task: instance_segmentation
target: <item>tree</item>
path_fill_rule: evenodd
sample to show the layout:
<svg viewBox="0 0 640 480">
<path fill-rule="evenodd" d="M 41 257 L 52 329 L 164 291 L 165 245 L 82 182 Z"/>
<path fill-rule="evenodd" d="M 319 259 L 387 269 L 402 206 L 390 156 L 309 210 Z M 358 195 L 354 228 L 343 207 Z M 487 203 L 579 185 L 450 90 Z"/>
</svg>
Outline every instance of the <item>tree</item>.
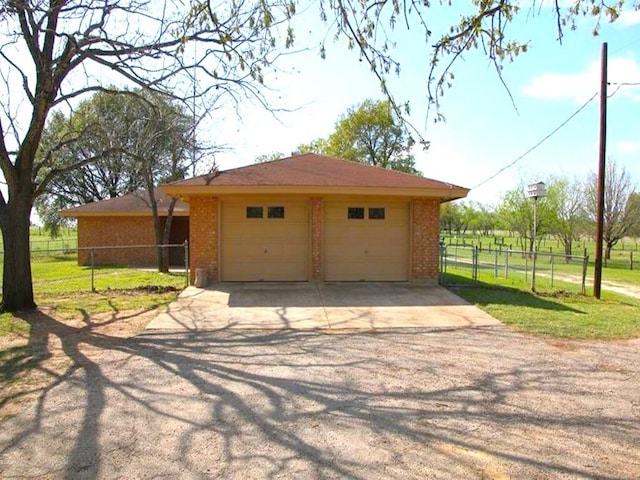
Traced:
<svg viewBox="0 0 640 480">
<path fill-rule="evenodd" d="M 526 196 L 526 185 L 524 181 L 520 181 L 519 185 L 506 193 L 499 208 L 499 216 L 500 216 L 505 228 L 517 234 L 519 238 L 519 242 L 523 250 L 534 251 L 534 242 L 539 242 L 543 236 L 551 233 L 556 216 L 553 210 L 553 204 L 547 201 L 547 198 L 542 198 L 537 200 L 537 217 L 536 238 L 534 238 L 534 200 Z"/>
<path fill-rule="evenodd" d="M 471 49 L 481 49 L 493 64 L 500 81 L 506 86 L 502 78 L 503 62 L 509 62 L 528 50 L 528 42 L 509 37 L 506 29 L 518 14 L 530 15 L 537 8 L 534 1 L 529 8 L 513 0 L 488 0 L 467 5 L 458 22 L 452 26 L 447 25 L 438 38 L 430 19 L 434 17 L 431 2 L 399 1 L 382 0 L 376 3 L 335 0 L 321 4 L 321 17 L 327 20 L 330 12 L 334 14 L 330 21 L 337 28 L 334 37 L 345 37 L 350 48 L 356 48 L 360 54 L 360 60 L 368 63 L 373 73 L 379 78 L 382 90 L 392 98 L 391 92 L 387 89 L 387 78 L 391 74 L 400 72 L 401 65 L 393 55 L 393 47 L 398 40 L 395 36 L 402 26 L 419 31 L 430 51 L 430 69 L 427 76 L 426 100 L 430 104 L 439 105 L 439 99 L 454 80 L 453 69 L 456 61 Z M 576 18 L 583 16 L 594 17 L 593 34 L 597 36 L 602 20 L 614 21 L 618 18 L 623 6 L 623 2 L 606 3 L 601 0 L 586 1 L 580 0 L 565 5 L 558 0 L 553 0 L 553 11 L 556 17 L 556 36 L 561 43 L 565 28 L 576 29 Z M 636 9 L 639 7 L 639 0 L 634 0 L 629 7 Z M 400 114 L 401 107 L 393 103 L 395 111 Z M 321 55 L 325 54 L 324 44 L 321 49 Z"/>
<path fill-rule="evenodd" d="M 451 202 L 441 203 L 440 210 L 440 229 L 447 232 L 450 236 L 455 231 L 456 233 L 460 233 L 462 218 L 460 205 L 457 203 Z"/>
<path fill-rule="evenodd" d="M 96 156 L 99 152 L 114 151 L 93 162 L 52 180 L 35 204 L 39 214 L 45 221 L 45 226 L 55 231 L 60 221 L 58 210 L 131 193 L 146 192 L 139 197 L 151 208 L 157 245 L 168 244 L 175 200 L 170 201 L 164 227 L 159 216 L 155 192 L 156 184 L 184 179 L 187 171 L 193 169 L 198 159 L 193 120 L 180 105 L 164 96 L 137 89 L 126 95 L 114 95 L 102 91 L 83 102 L 69 118 L 57 113 L 46 127 L 41 144 L 40 155 L 65 138 L 77 138 L 56 151 L 53 161 L 59 169 L 85 158 Z M 158 248 L 158 267 L 161 272 L 168 271 L 168 251 Z"/>
<path fill-rule="evenodd" d="M 394 112 L 389 101 L 383 101 L 365 100 L 361 105 L 351 108 L 336 122 L 334 131 L 326 140 L 318 139 L 307 145 L 300 145 L 299 150 L 307 152 L 311 151 L 352 161 L 413 174 L 419 173 L 415 168 L 415 158 L 410 152 L 411 148 L 415 143 L 401 120 Z"/>
<path fill-rule="evenodd" d="M 476 204 L 479 214 L 479 228 L 481 231 L 482 235 L 487 236 L 492 235 L 496 228 L 496 216 L 494 211 L 492 207 L 482 204 Z"/>
<path fill-rule="evenodd" d="M 133 167 L 137 166 L 147 195 L 142 198 L 148 199 L 148 205 L 152 212 L 156 245 L 169 244 L 173 212 L 177 199 L 172 197 L 168 206 L 167 218 L 163 227 L 159 214 L 155 190 L 158 184 L 184 179 L 187 171 L 194 167 L 197 157 L 191 154 L 198 150 L 194 137 L 194 126 L 191 118 L 175 104 L 171 103 L 165 98 L 146 93 L 144 101 L 134 96 L 131 109 L 135 111 L 131 123 L 123 125 L 124 154 L 132 161 L 128 162 Z M 169 251 L 157 246 L 158 268 L 160 272 L 169 272 Z"/>
<path fill-rule="evenodd" d="M 87 158 L 62 170 L 48 165 L 51 156 L 48 151 L 37 161 L 36 155 L 47 119 L 55 109 L 69 108 L 85 94 L 105 89 L 103 82 L 114 83 L 114 78 L 125 84 L 184 98 L 195 84 L 198 89 L 197 95 L 226 94 L 234 102 L 247 95 L 267 106 L 261 91 L 266 71 L 277 56 L 281 40 L 285 49 L 293 45 L 294 33 L 288 23 L 296 9 L 296 0 L 269 0 L 213 3 L 201 1 L 189 2 L 187 12 L 182 2 L 151 2 L 135 0 L 105 0 L 99 3 L 68 0 L 6 0 L 0 3 L 0 29 L 2 41 L 0 68 L 4 91 L 0 92 L 0 165 L 8 190 L 0 196 L 0 224 L 4 245 L 2 300 L 1 310 L 15 310 L 34 307 L 29 248 L 29 216 L 35 200 L 55 177 L 92 162 L 96 158 Z M 374 4 L 331 0 L 319 3 L 321 18 L 337 29 L 334 36 L 345 36 L 350 47 L 358 49 L 380 81 L 394 114 L 399 118 L 402 112 L 387 89 L 385 78 L 390 71 L 399 72 L 399 63 L 392 57 L 391 40 L 387 35 L 400 20 L 408 27 L 417 26 L 423 31 L 428 46 L 432 44 L 431 32 L 426 20 L 430 3 L 383 1 Z M 432 69 L 428 76 L 428 101 L 438 103 L 439 92 L 453 78 L 449 74 L 455 59 L 471 48 L 482 46 L 500 72 L 501 62 L 526 50 L 527 45 L 506 39 L 505 29 L 520 7 L 511 0 L 475 2 L 473 13 L 465 16 L 437 41 L 431 55 Z M 622 6 L 582 1 L 569 7 L 564 17 L 556 0 L 559 34 L 563 26 L 581 13 L 615 19 Z M 451 57 L 439 75 L 434 73 L 440 59 Z M 207 81 L 194 82 L 195 71 L 207 77 Z M 204 44 L 204 48 L 190 48 L 197 43 Z M 391 28 L 382 28 L 386 20 Z"/>
<path fill-rule="evenodd" d="M 228 94 L 234 100 L 236 90 L 263 101 L 259 87 L 264 80 L 264 69 L 270 65 L 278 39 L 273 33 L 275 27 L 291 18 L 296 6 L 286 0 L 271 0 L 220 5 L 213 11 L 210 3 L 195 4 L 185 13 L 180 2 L 141 2 L 137 0 L 106 0 L 100 3 L 65 0 L 8 0 L 0 3 L 0 29 L 3 43 L 0 52 L 0 69 L 3 81 L 0 97 L 0 168 L 5 179 L 7 193 L 0 193 L 0 220 L 4 249 L 2 296 L 1 309 L 7 311 L 34 308 L 29 246 L 30 215 L 34 202 L 54 179 L 113 152 L 103 152 L 62 167 L 57 165 L 55 151 L 74 139 L 68 139 L 37 157 L 47 118 L 57 109 L 70 108 L 87 93 L 109 90 L 102 81 L 113 83 L 114 78 L 125 84 L 164 93 L 177 99 L 192 96 L 193 85 L 200 86 L 197 96 Z M 284 40 L 285 48 L 293 42 L 293 32 L 288 29 Z M 195 71 L 208 77 L 208 81 L 193 82 Z M 191 49 L 193 43 L 205 43 L 207 48 Z"/>
<path fill-rule="evenodd" d="M 627 234 L 634 237 L 640 237 L 640 193 L 636 192 L 630 195 L 627 202 L 625 216 L 629 222 L 629 228 Z"/>
<path fill-rule="evenodd" d="M 68 166 L 88 158 L 98 159 L 66 174 L 57 176 L 50 181 L 42 194 L 35 201 L 35 207 L 47 230 L 55 235 L 59 225 L 64 219 L 57 214 L 59 210 L 116 197 L 131 193 L 144 187 L 138 168 L 124 153 L 128 137 L 137 133 L 131 126 L 134 120 L 131 109 L 125 107 L 135 100 L 133 96 L 117 96 L 106 92 L 98 92 L 89 99 L 82 101 L 76 109 L 67 116 L 61 112 L 54 112 L 44 130 L 38 152 L 37 161 L 41 161 L 46 152 L 50 152 L 49 163 L 59 168 Z"/>
<path fill-rule="evenodd" d="M 259 156 L 255 158 L 254 163 L 264 163 L 269 162 L 280 159 L 284 157 L 284 154 L 280 152 L 271 152 L 271 153 L 259 155 Z"/>
<path fill-rule="evenodd" d="M 619 168 L 614 159 L 609 158 L 606 165 L 605 174 L 604 208 L 603 213 L 603 240 L 605 244 L 605 260 L 610 260 L 613 247 L 629 232 L 633 224 L 633 218 L 630 214 L 634 210 L 626 208 L 635 190 L 630 178 L 624 167 Z M 597 206 L 597 175 L 593 172 L 589 177 L 586 187 L 589 214 L 592 220 L 596 222 Z"/>
<path fill-rule="evenodd" d="M 561 178 L 550 180 L 547 190 L 547 203 L 553 215 L 553 222 L 551 226 L 551 231 L 560 241 L 564 248 L 566 262 L 568 262 L 572 254 L 573 246 L 573 242 L 579 239 L 588 220 L 584 206 L 585 202 L 585 194 L 583 185 L 577 180 L 571 181 Z"/>
</svg>

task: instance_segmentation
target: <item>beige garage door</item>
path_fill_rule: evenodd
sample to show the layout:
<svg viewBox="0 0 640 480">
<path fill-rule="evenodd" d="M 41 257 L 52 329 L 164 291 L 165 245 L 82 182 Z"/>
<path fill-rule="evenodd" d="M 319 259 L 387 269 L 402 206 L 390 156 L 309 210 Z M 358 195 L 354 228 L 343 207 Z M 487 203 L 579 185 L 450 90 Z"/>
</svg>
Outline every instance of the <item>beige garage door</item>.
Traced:
<svg viewBox="0 0 640 480">
<path fill-rule="evenodd" d="M 306 202 L 263 203 L 259 202 L 224 202 L 222 206 L 222 281 L 305 281 L 309 278 L 307 272 L 308 260 L 308 211 Z"/>
<path fill-rule="evenodd" d="M 325 279 L 330 281 L 406 281 L 408 277 L 409 255 L 409 203 L 382 203 L 378 204 L 351 202 L 328 202 L 325 206 L 325 236 L 326 268 Z"/>
</svg>

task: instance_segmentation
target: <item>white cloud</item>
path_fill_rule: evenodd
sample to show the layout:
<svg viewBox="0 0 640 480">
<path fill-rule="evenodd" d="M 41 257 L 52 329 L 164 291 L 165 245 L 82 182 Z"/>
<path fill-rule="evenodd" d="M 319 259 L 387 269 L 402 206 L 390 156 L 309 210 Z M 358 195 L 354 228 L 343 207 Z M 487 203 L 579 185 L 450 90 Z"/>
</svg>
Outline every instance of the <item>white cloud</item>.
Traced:
<svg viewBox="0 0 640 480">
<path fill-rule="evenodd" d="M 640 10 L 634 10 L 626 10 L 622 12 L 617 20 L 622 26 L 632 26 L 640 23 Z"/>
<path fill-rule="evenodd" d="M 570 99 L 579 104 L 583 103 L 599 90 L 601 66 L 599 62 L 593 62 L 583 71 L 569 74 L 545 73 L 533 78 L 522 90 L 523 94 L 528 97 L 544 99 Z M 618 83 L 640 83 L 640 65 L 633 57 L 617 57 L 609 60 L 608 65 L 609 95 L 618 90 Z M 616 94 L 630 97 L 635 101 L 640 101 L 640 86 L 622 86 Z"/>
<path fill-rule="evenodd" d="M 616 151 L 623 153 L 631 153 L 640 152 L 640 141 L 620 141 L 615 144 Z"/>
</svg>

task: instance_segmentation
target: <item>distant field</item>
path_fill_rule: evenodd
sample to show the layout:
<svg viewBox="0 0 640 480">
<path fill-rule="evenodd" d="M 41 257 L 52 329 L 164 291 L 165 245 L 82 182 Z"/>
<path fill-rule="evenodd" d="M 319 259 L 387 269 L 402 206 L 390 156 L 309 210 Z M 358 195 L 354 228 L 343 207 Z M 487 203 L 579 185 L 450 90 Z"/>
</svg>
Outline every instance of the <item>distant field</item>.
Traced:
<svg viewBox="0 0 640 480">
<path fill-rule="evenodd" d="M 627 238 L 619 242 L 612 251 L 611 258 L 603 269 L 603 281 L 623 283 L 640 284 L 640 239 L 634 238 Z M 483 250 L 500 248 L 505 249 L 509 248 L 520 250 L 522 246 L 516 237 L 500 234 L 489 236 L 472 235 L 456 236 L 444 236 L 446 245 L 468 245 L 481 246 Z M 574 243 L 572 254 L 578 256 L 582 256 L 586 250 L 589 260 L 587 271 L 587 279 L 593 280 L 595 243 L 592 239 L 586 239 Z M 548 263 L 544 264 L 545 253 L 564 254 L 564 249 L 561 243 L 556 239 L 548 238 L 541 241 L 539 251 L 540 266 L 549 269 Z M 569 274 L 580 274 L 581 267 L 572 262 L 573 267 L 569 266 L 563 266 L 556 262 L 556 266 Z M 630 259 L 633 255 L 633 270 L 630 269 Z"/>
<path fill-rule="evenodd" d="M 59 236 L 54 239 L 41 227 L 31 227 L 30 236 L 30 248 L 32 252 L 48 252 L 55 253 L 55 251 L 60 251 L 77 248 L 77 232 L 75 228 L 71 229 L 63 228 Z M 0 253 L 4 251 L 2 243 L 2 239 L 0 236 Z"/>
</svg>

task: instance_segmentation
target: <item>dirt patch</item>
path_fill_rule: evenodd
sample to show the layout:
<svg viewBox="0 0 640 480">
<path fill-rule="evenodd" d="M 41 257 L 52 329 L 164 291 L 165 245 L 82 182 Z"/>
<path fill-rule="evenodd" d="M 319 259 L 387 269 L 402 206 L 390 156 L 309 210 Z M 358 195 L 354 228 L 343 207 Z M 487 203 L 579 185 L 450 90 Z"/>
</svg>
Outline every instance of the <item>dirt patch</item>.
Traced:
<svg viewBox="0 0 640 480">
<path fill-rule="evenodd" d="M 128 289 L 120 289 L 108 288 L 105 290 L 109 292 L 124 293 L 129 293 L 133 292 L 142 293 L 153 293 L 158 294 L 162 293 L 177 292 L 183 290 L 174 286 L 148 285 L 144 285 Z"/>
<path fill-rule="evenodd" d="M 142 332 L 151 319 L 158 313 L 154 310 L 150 311 L 139 310 L 96 314 L 89 316 L 78 313 L 72 315 L 67 312 L 59 313 L 53 308 L 43 307 L 34 312 L 20 314 L 21 321 L 29 323 L 29 333 L 12 333 L 0 337 L 0 421 L 15 415 L 23 403 L 35 399 L 52 386 L 62 381 L 79 367 L 78 355 L 84 356 L 88 359 L 97 359 L 101 354 L 102 349 L 95 341 L 96 337 L 107 343 L 112 339 L 123 339 L 130 338 Z"/>
<path fill-rule="evenodd" d="M 582 298 L 585 296 L 579 293 L 569 292 L 562 290 L 558 290 L 551 292 L 537 292 L 536 294 L 541 297 L 546 298 L 569 299 Z"/>
</svg>

